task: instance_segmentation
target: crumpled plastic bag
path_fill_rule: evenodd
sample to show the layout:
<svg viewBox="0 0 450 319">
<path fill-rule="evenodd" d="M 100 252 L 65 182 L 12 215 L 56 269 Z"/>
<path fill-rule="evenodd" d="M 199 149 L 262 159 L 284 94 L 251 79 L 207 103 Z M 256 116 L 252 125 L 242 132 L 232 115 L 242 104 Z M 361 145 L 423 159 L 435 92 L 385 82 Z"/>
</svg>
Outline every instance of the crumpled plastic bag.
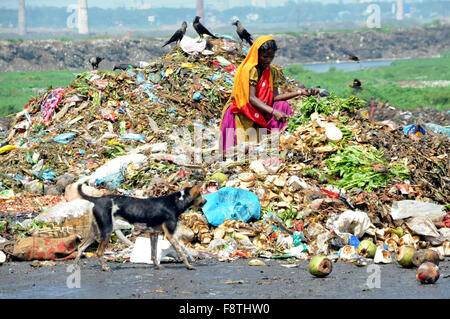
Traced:
<svg viewBox="0 0 450 319">
<path fill-rule="evenodd" d="M 241 189 L 229 187 L 223 187 L 218 191 L 213 193 L 207 194 L 203 196 L 207 202 L 202 208 L 202 210 L 210 224 L 214 226 L 218 226 L 223 223 L 227 219 L 239 220 L 245 222 L 252 218 L 259 220 L 261 211 L 261 207 L 258 196 L 252 192 Z"/>
<path fill-rule="evenodd" d="M 433 221 L 442 221 L 445 215 L 445 213 L 442 206 L 436 204 L 414 200 L 403 200 L 394 202 L 391 208 L 391 215 L 394 220 L 403 219 L 411 217 L 417 217 L 424 216 L 428 217 Z"/>
<path fill-rule="evenodd" d="M 186 53 L 191 55 L 195 54 L 199 54 L 208 55 L 214 54 L 215 53 L 209 50 L 205 50 L 206 46 L 206 40 L 204 40 L 198 41 L 198 39 L 194 39 L 187 36 L 184 36 L 180 42 L 180 46 L 182 50 Z"/>
<path fill-rule="evenodd" d="M 67 219 L 73 219 L 80 218 L 87 215 L 91 211 L 94 204 L 86 200 L 82 199 L 76 199 L 70 202 L 61 202 L 36 216 L 34 220 L 39 222 L 50 223 L 55 223 L 59 224 L 63 223 Z"/>
<path fill-rule="evenodd" d="M 102 166 L 98 168 L 93 174 L 88 177 L 84 178 L 79 181 L 81 183 L 87 180 L 89 184 L 94 183 L 98 185 L 103 182 L 108 183 L 112 188 L 110 189 L 114 190 L 115 182 L 117 178 L 123 175 L 123 170 L 127 168 L 129 164 L 133 163 L 137 165 L 140 165 L 147 161 L 147 157 L 142 154 L 134 154 L 130 155 L 123 155 L 115 158 L 107 162 Z"/>
<path fill-rule="evenodd" d="M 348 210 L 339 215 L 339 217 L 334 222 L 332 226 L 339 242 L 343 245 L 346 245 L 349 241 L 350 238 L 354 235 L 358 238 L 362 237 L 370 227 L 374 227 L 371 222 L 370 219 L 366 213 L 361 211 L 356 211 Z"/>
<path fill-rule="evenodd" d="M 420 217 L 416 217 L 409 219 L 405 224 L 410 228 L 413 233 L 419 235 L 424 236 L 426 240 L 431 242 L 433 244 L 439 244 L 444 241 L 441 234 L 438 231 L 436 227 L 430 218 L 421 216 Z"/>
</svg>

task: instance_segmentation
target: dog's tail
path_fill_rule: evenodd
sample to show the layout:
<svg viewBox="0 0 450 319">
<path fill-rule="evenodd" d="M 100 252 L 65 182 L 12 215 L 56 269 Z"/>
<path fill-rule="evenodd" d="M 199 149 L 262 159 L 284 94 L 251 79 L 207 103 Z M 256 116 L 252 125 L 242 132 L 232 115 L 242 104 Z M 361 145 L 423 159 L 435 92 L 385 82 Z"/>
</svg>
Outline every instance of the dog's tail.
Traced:
<svg viewBox="0 0 450 319">
<path fill-rule="evenodd" d="M 93 197 L 86 194 L 82 191 L 82 187 L 84 184 L 85 183 L 80 183 L 79 185 L 78 183 L 77 190 L 78 192 L 81 197 L 86 200 L 93 202 L 98 198 L 94 197 Z"/>
</svg>

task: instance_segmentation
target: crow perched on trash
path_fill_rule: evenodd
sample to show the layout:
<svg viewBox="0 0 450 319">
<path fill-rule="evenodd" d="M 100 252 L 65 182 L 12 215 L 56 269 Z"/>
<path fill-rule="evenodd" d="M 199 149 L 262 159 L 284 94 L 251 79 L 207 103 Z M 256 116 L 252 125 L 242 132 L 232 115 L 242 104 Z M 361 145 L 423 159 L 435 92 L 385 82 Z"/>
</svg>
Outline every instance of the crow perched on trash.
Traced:
<svg viewBox="0 0 450 319">
<path fill-rule="evenodd" d="M 203 35 L 206 34 L 216 39 L 218 38 L 209 31 L 199 22 L 200 18 L 199 16 L 196 16 L 193 21 L 193 26 L 196 31 L 199 35 L 201 40 L 203 39 Z"/>
<path fill-rule="evenodd" d="M 104 60 L 104 58 L 100 57 L 92 57 L 89 59 L 89 63 L 93 66 L 91 67 L 95 70 L 99 68 L 98 67 L 100 63 L 100 62 Z"/>
<path fill-rule="evenodd" d="M 362 89 L 360 80 L 359 80 L 355 78 L 352 85 L 349 85 L 349 87 L 360 90 L 361 89 Z"/>
<path fill-rule="evenodd" d="M 182 39 L 185 34 L 187 28 L 187 24 L 186 21 L 183 21 L 183 22 L 180 29 L 177 30 L 172 36 L 162 47 L 163 47 L 173 42 L 177 42 L 178 43 Z"/>
<path fill-rule="evenodd" d="M 239 20 L 237 20 L 231 24 L 234 25 L 237 27 L 236 31 L 241 41 L 247 41 L 248 44 L 249 42 L 250 47 L 253 43 L 253 40 L 251 34 L 244 28 Z"/>
<path fill-rule="evenodd" d="M 115 65 L 114 65 L 113 69 L 114 71 L 118 69 L 123 70 L 125 70 L 129 68 L 129 67 L 136 68 L 138 67 L 136 65 L 128 64 L 117 64 Z"/>
</svg>

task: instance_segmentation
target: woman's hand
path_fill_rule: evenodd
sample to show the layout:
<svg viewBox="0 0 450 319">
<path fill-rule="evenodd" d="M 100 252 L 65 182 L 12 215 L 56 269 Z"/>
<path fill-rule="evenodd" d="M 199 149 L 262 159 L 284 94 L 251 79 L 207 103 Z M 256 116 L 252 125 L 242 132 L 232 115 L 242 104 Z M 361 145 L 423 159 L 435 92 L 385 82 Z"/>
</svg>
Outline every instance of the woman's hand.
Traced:
<svg viewBox="0 0 450 319">
<path fill-rule="evenodd" d="M 306 89 L 301 88 L 301 89 L 298 90 L 299 95 L 309 96 L 310 94 L 310 92 Z"/>
<path fill-rule="evenodd" d="M 284 122 L 288 119 L 288 115 L 285 113 L 274 109 L 272 112 L 272 114 L 277 121 Z"/>
</svg>

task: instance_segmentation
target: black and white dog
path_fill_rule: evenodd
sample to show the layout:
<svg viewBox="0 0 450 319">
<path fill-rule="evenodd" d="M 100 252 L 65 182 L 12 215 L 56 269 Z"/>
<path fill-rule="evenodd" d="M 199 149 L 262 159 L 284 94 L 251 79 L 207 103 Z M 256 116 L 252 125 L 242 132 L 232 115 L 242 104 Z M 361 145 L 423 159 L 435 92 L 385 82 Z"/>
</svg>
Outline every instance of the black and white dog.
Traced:
<svg viewBox="0 0 450 319">
<path fill-rule="evenodd" d="M 152 259 L 153 263 L 158 270 L 164 268 L 158 262 L 156 256 L 157 251 L 158 233 L 163 232 L 165 236 L 173 246 L 188 269 L 196 269 L 188 261 L 184 252 L 177 241 L 173 236 L 177 226 L 178 217 L 190 207 L 200 207 L 204 205 L 206 201 L 201 194 L 201 184 L 191 187 L 187 187 L 180 191 L 169 195 L 160 197 L 138 198 L 120 195 L 110 195 L 99 197 L 92 197 L 82 192 L 82 184 L 78 184 L 78 192 L 82 198 L 91 202 L 94 204 L 91 214 L 91 229 L 89 234 L 83 241 L 78 248 L 78 253 L 74 262 L 78 263 L 83 252 L 100 236 L 100 242 L 97 251 L 97 255 L 103 270 L 111 270 L 105 263 L 103 257 L 104 251 L 109 240 L 113 230 L 114 220 L 120 218 L 131 224 L 143 225 L 150 234 Z"/>
</svg>

